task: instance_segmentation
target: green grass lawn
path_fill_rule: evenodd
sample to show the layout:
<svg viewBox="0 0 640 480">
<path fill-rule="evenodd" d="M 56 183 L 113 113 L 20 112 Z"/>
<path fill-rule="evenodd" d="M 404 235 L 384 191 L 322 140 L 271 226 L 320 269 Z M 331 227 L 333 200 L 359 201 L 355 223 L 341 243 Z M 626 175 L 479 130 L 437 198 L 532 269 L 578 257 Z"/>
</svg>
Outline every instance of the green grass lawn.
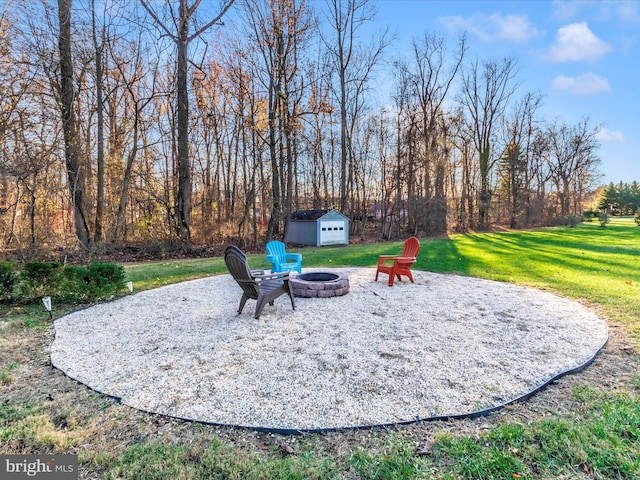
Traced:
<svg viewBox="0 0 640 480">
<path fill-rule="evenodd" d="M 460 274 L 527 285 L 601 305 L 610 319 L 624 323 L 640 338 L 640 266 L 640 228 L 629 218 L 615 219 L 604 228 L 597 222 L 585 223 L 573 228 L 548 228 L 536 230 L 462 235 L 454 235 L 449 239 L 423 240 L 418 260 L 414 268 L 434 272 Z M 145 289 L 189 279 L 226 272 L 222 257 L 207 259 L 154 262 L 126 266 L 126 273 L 138 288 Z M 356 245 L 345 247 L 303 248 L 290 250 L 303 253 L 303 267 L 375 266 L 379 255 L 400 253 L 402 242 L 391 242 L 382 244 Z M 248 255 L 252 268 L 266 268 L 265 255 Z"/>
<path fill-rule="evenodd" d="M 92 452 L 92 444 L 44 444 L 44 450 L 79 452 L 83 467 L 107 479 L 204 479 L 216 478 L 259 479 L 558 479 L 640 479 L 640 378 L 637 374 L 615 388 L 578 384 L 571 393 L 570 407 L 556 412 L 544 412 L 531 420 L 496 421 L 477 435 L 464 434 L 445 422 L 432 429 L 366 432 L 345 434 L 334 434 L 329 446 L 321 434 L 284 439 L 292 447 L 284 452 L 276 439 L 267 449 L 202 434 L 197 425 L 190 426 L 189 436 L 141 440 L 111 452 Z M 640 230 L 631 219 L 615 219 L 604 228 L 596 222 L 582 224 L 574 228 L 547 228 L 529 231 L 453 235 L 450 239 L 424 240 L 415 269 L 472 276 L 527 285 L 590 303 L 614 323 L 622 325 L 628 340 L 637 348 L 640 343 Z M 45 424 L 60 436 L 64 431 L 45 401 L 4 401 L 0 395 L 0 441 L 24 446 L 25 452 L 39 443 L 37 432 Z M 127 264 L 126 271 L 136 290 L 226 272 L 222 258 Z M 399 253 L 402 242 L 342 247 L 291 249 L 303 253 L 303 267 L 375 266 L 378 255 Z M 5 323 L 13 322 L 13 328 L 3 328 L 5 338 L 15 338 L 23 328 L 34 328 L 23 319 L 37 314 L 25 306 L 24 311 L 10 310 L 2 316 Z M 0 366 L 0 392 L 11 387 L 22 365 L 13 360 Z M 252 268 L 267 268 L 263 255 L 249 255 Z M 639 373 L 640 361 L 636 352 L 623 360 Z M 76 434 L 82 433 L 82 425 L 75 425 Z"/>
</svg>

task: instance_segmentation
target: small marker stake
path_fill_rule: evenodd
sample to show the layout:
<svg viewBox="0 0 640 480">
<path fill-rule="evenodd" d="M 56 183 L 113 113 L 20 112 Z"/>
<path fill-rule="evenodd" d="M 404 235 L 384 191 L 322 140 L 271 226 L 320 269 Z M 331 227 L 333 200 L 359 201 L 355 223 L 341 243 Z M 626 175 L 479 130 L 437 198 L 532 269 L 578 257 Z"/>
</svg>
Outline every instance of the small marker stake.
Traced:
<svg viewBox="0 0 640 480">
<path fill-rule="evenodd" d="M 51 298 L 50 296 L 46 296 L 42 298 L 42 301 L 45 307 L 49 314 L 50 319 L 52 320 L 52 307 Z"/>
</svg>

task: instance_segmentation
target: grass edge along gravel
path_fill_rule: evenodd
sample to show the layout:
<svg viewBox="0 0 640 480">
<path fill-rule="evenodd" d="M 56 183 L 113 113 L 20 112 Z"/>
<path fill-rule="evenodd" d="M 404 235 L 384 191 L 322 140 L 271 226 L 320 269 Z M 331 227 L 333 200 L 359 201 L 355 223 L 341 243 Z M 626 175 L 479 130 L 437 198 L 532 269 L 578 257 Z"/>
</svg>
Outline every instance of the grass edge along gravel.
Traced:
<svg viewBox="0 0 640 480">
<path fill-rule="evenodd" d="M 624 323 L 636 340 L 640 340 L 640 303 L 640 238 L 640 229 L 631 218 L 616 218 L 603 228 L 594 222 L 585 223 L 573 228 L 564 227 L 544 228 L 533 230 L 453 235 L 449 238 L 421 240 L 421 250 L 414 268 L 439 273 L 451 273 L 520 284 L 554 292 L 560 295 L 600 306 L 611 321 Z M 217 258 L 182 260 L 130 264 L 124 268 L 135 289 L 147 289 L 178 282 L 227 272 L 223 259 Z M 401 250 L 402 241 L 379 244 L 362 244 L 343 247 L 309 247 L 288 249 L 303 254 L 303 267 L 375 267 L 379 255 L 397 254 Z M 251 254 L 247 257 L 252 268 L 268 268 L 264 254 Z"/>
</svg>

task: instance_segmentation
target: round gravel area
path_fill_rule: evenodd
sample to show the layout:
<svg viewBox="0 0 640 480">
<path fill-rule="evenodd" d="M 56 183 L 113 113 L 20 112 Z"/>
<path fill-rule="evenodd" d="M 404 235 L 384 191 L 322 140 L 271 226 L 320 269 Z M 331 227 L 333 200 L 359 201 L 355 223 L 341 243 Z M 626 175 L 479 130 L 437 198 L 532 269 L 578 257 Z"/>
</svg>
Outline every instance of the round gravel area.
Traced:
<svg viewBox="0 0 640 480">
<path fill-rule="evenodd" d="M 55 321 L 55 338 L 50 347 L 51 363 L 70 377 L 135 409 L 196 421 L 284 432 L 310 431 L 393 424 L 443 417 L 473 415 L 522 399 L 559 376 L 588 365 L 607 341 L 607 323 L 582 304 L 540 290 L 475 278 L 414 271 L 415 285 L 404 279 L 388 288 L 385 276 L 374 283 L 375 268 L 323 269 L 350 277 L 350 293 L 332 298 L 296 298 L 295 312 L 286 296 L 279 297 L 273 306 L 266 306 L 259 320 L 253 319 L 255 304 L 251 299 L 239 316 L 236 312 L 242 292 L 230 275 L 221 275 L 145 291 L 75 312 Z"/>
</svg>

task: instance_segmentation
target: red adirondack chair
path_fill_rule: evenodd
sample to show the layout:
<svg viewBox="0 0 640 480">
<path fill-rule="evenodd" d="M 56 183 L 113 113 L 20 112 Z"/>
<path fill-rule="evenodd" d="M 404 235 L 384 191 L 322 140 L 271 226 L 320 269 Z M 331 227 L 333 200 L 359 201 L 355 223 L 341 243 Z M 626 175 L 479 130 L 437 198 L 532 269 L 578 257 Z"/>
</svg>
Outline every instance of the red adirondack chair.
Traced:
<svg viewBox="0 0 640 480">
<path fill-rule="evenodd" d="M 377 282 L 379 273 L 387 273 L 389 278 L 388 285 L 393 287 L 395 277 L 401 282 L 401 275 L 407 276 L 412 283 L 414 283 L 413 277 L 411 271 L 411 267 L 415 261 L 420 249 L 420 243 L 416 237 L 410 237 L 404 242 L 401 254 L 396 256 L 383 255 L 379 257 L 375 279 Z"/>
</svg>

